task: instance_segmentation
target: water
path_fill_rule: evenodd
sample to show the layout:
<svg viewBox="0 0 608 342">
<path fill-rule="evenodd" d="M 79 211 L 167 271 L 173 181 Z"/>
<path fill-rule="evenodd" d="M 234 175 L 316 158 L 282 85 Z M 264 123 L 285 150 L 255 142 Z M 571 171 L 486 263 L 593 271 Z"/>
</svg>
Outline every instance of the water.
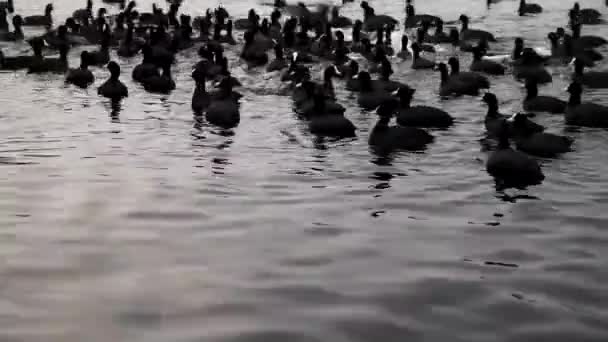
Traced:
<svg viewBox="0 0 608 342">
<path fill-rule="evenodd" d="M 0 74 L 0 298 L 0 341 L 295 341 L 605 341 L 608 335 L 607 251 L 608 192 L 605 188 L 608 132 L 601 130 L 566 128 L 561 117 L 541 115 L 537 119 L 551 130 L 576 138 L 575 151 L 558 159 L 542 161 L 547 180 L 541 185 L 524 190 L 497 191 L 483 164 L 488 154 L 482 144 L 484 107 L 476 97 L 442 101 L 437 98 L 438 74 L 411 71 L 408 63 L 395 65 L 396 76 L 418 89 L 415 102 L 432 104 L 449 110 L 458 120 L 451 130 L 433 132 L 438 139 L 425 154 L 402 153 L 390 159 L 374 157 L 368 150 L 367 135 L 376 118 L 349 104 L 347 114 L 359 128 L 356 140 L 318 141 L 307 133 L 306 124 L 295 119 L 288 98 L 271 94 L 280 86 L 276 76 L 245 70 L 231 57 L 234 74 L 245 84 L 241 124 L 230 135 L 194 120 L 189 106 L 193 84 L 188 73 L 195 60 L 195 50 L 181 53 L 175 72 L 178 89 L 169 96 L 148 95 L 129 80 L 131 69 L 140 59 L 119 60 L 131 94 L 119 115 L 112 115 L 109 103 L 96 96 L 94 86 L 88 92 L 64 86 L 62 76 L 28 76 L 21 72 Z M 443 0 L 418 3 L 418 11 L 438 14 L 451 21 L 461 12 L 471 14 L 473 27 L 490 28 L 501 38 L 493 50 L 508 52 L 515 36 L 524 36 L 529 46 L 545 45 L 546 32 L 566 25 L 568 1 L 539 1 L 546 10 L 540 17 L 515 17 L 516 1 L 503 1 L 487 11 L 483 1 Z M 491 79 L 504 113 L 519 110 L 524 89 L 509 77 Z M 554 83 L 540 91 L 564 98 L 569 69 L 553 67 Z M 378 13 L 403 14 L 402 3 L 385 0 L 371 2 Z M 41 12 L 44 1 L 17 0 L 17 11 L 24 14 Z M 233 15 L 241 18 L 254 3 L 227 0 L 223 2 Z M 79 7 L 72 1 L 60 0 L 54 2 L 60 19 Z M 605 92 L 585 91 L 584 99 L 605 102 Z M 606 25 L 583 29 L 583 34 L 607 35 Z M 337 85 L 341 104 L 353 103 L 353 97 Z M 581 1 L 582 7 L 594 6 L 608 15 L 601 1 Z M 360 17 L 358 4 L 349 4 L 342 12 Z M 105 70 L 95 69 L 97 84 L 107 77 Z M 195 1 L 186 1 L 185 9 L 195 11 Z M 74 64 L 79 51 L 71 51 Z M 11 46 L 5 52 L 24 48 Z"/>
</svg>

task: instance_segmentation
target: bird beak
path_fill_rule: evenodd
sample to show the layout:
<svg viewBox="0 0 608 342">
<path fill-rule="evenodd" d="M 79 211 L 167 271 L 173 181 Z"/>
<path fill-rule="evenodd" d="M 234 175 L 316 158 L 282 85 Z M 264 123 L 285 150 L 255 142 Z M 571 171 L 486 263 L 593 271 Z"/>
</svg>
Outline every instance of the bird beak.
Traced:
<svg viewBox="0 0 608 342">
<path fill-rule="evenodd" d="M 576 59 L 576 57 L 574 57 L 569 64 L 569 66 L 571 66 L 575 65 Z"/>
<path fill-rule="evenodd" d="M 399 90 L 401 89 L 398 89 L 396 90 L 390 94 L 393 96 L 397 96 L 399 94 Z"/>
</svg>

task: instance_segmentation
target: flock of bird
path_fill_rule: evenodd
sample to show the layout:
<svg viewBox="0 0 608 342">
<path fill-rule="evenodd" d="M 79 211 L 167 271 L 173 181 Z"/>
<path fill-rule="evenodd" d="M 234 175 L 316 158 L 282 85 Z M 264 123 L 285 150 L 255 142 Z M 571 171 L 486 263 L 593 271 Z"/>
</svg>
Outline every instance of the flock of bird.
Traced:
<svg viewBox="0 0 608 342">
<path fill-rule="evenodd" d="M 247 18 L 233 20 L 224 7 L 207 10 L 203 16 L 193 17 L 180 13 L 180 1 L 170 0 L 167 13 L 154 4 L 151 12 L 138 12 L 135 1 L 102 0 L 121 5 L 120 13 L 111 16 L 103 6 L 94 13 L 92 0 L 88 0 L 85 8 L 77 10 L 61 25 L 54 25 L 52 4 L 48 4 L 43 15 L 23 17 L 14 13 L 13 0 L 0 2 L 0 41 L 25 41 L 23 26 L 41 26 L 47 28 L 43 35 L 27 38 L 34 54 L 10 57 L 0 53 L 0 70 L 28 69 L 28 73 L 65 73 L 65 82 L 85 89 L 96 82 L 90 67 L 106 67 L 111 75 L 98 89 L 98 94 L 117 102 L 128 96 L 128 89 L 120 80 L 121 68 L 109 55 L 114 47 L 118 56 L 128 58 L 144 56 L 132 72 L 132 78 L 151 93 L 169 93 L 176 88 L 171 71 L 177 52 L 197 47 L 200 61 L 193 66 L 192 77 L 195 83 L 191 109 L 211 124 L 227 129 L 237 126 L 240 120 L 239 100 L 243 96 L 235 89 L 243 85 L 231 74 L 224 46 L 241 44 L 233 35 L 234 30 L 243 31 L 240 59 L 250 68 L 262 68 L 269 72 L 278 72 L 298 116 L 307 121 L 312 134 L 335 138 L 354 137 L 358 128 L 344 115 L 345 107 L 336 100 L 333 79 L 343 78 L 347 90 L 357 93 L 357 103 L 362 109 L 377 113 L 378 119 L 369 136 L 369 145 L 378 153 L 384 154 L 399 150 L 421 151 L 435 140 L 429 129 L 446 129 L 454 124 L 454 118 L 444 110 L 429 106 L 411 104 L 416 90 L 404 83 L 392 80 L 393 69 L 391 60 L 410 60 L 412 69 L 433 69 L 438 71 L 440 81 L 439 96 L 481 96 L 488 108 L 484 123 L 488 136 L 498 144 L 487 161 L 487 171 L 498 180 L 523 186 L 540 183 L 544 178 L 540 165 L 534 157 L 550 158 L 571 151 L 572 138 L 544 132 L 544 127 L 532 121 L 533 113 L 500 114 L 498 97 L 489 91 L 490 83 L 487 75 L 504 75 L 509 72 L 526 86 L 527 94 L 522 104 L 525 112 L 563 115 L 567 125 L 608 128 L 608 106 L 582 101 L 583 88 L 608 88 L 608 71 L 585 71 L 604 57 L 594 49 L 607 43 L 602 37 L 581 35 L 581 26 L 603 24 L 601 13 L 594 9 L 581 9 L 577 2 L 569 12 L 568 29 L 560 27 L 546 36 L 551 43 L 550 51 L 526 47 L 523 38 L 515 39 L 513 53 L 508 55 L 491 55 L 489 45 L 497 40 L 491 32 L 470 28 L 470 18 L 464 14 L 459 17 L 460 31 L 456 26 L 445 33 L 443 19 L 433 15 L 416 13 L 411 0 L 407 0 L 405 22 L 401 23 L 391 16 L 378 14 L 367 1 L 362 1 L 363 20 L 354 20 L 340 15 L 339 6 L 319 5 L 317 10 L 310 9 L 302 3 L 288 4 L 280 0 L 268 5 L 275 7 L 269 18 L 262 19 L 252 8 Z M 539 85 L 552 82 L 552 76 L 544 67 L 549 64 L 574 66 L 568 101 L 538 94 Z M 443 46 L 472 54 L 473 58 L 469 71 L 461 71 L 456 53 L 445 64 L 425 56 L 439 51 Z M 98 50 L 81 52 L 79 67 L 68 67 L 68 52 L 73 46 L 99 44 Z M 541 15 L 543 7 L 520 0 L 517 15 Z M 321 64 L 325 66 L 320 84 L 312 80 L 310 65 Z M 392 33 L 404 26 L 400 52 L 392 47 Z M 48 50 L 57 50 L 60 56 L 52 59 L 42 53 Z M 348 41 L 345 37 L 344 29 L 352 30 Z M 343 0 L 343 6 L 350 6 L 354 0 Z M 269 58 L 268 51 L 274 51 L 274 58 Z M 367 68 L 360 68 L 363 60 Z M 390 124 L 395 117 L 397 125 Z"/>
</svg>

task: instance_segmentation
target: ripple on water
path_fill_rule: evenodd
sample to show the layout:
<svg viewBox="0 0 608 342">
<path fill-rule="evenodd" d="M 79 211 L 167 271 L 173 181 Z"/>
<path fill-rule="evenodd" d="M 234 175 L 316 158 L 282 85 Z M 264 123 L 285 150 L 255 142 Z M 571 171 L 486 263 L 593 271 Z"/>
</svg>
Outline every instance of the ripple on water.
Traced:
<svg viewBox="0 0 608 342">
<path fill-rule="evenodd" d="M 305 123 L 298 119 L 276 75 L 248 69 L 237 61 L 239 46 L 227 48 L 233 74 L 244 84 L 241 125 L 231 130 L 216 129 L 190 111 L 193 83 L 189 70 L 196 60 L 196 49 L 181 52 L 174 70 L 178 87 L 171 95 L 150 95 L 128 77 L 140 58 L 118 59 L 131 95 L 119 105 L 96 97 L 95 88 L 80 90 L 65 86 L 61 75 L 28 75 L 24 72 L 0 73 L 2 87 L 0 110 L 0 341 L 214 341 L 223 342 L 482 341 L 606 341 L 608 320 L 606 232 L 606 130 L 566 127 L 561 116 L 538 115 L 534 118 L 554 132 L 575 138 L 574 152 L 541 162 L 546 178 L 542 185 L 523 189 L 497 189 L 484 164 L 494 144 L 484 138 L 483 120 L 486 110 L 478 98 L 439 99 L 437 72 L 412 72 L 409 61 L 394 63 L 394 77 L 418 89 L 413 102 L 446 109 L 456 120 L 452 129 L 431 131 L 437 140 L 423 153 L 372 154 L 366 142 L 377 117 L 356 107 L 342 80 L 336 80 L 338 101 L 347 107 L 346 115 L 358 126 L 357 137 L 340 141 L 311 137 Z M 501 39 L 491 47 L 494 53 L 510 53 L 514 37 L 525 37 L 527 46 L 546 46 L 546 32 L 566 24 L 568 2 L 537 0 L 546 9 L 540 16 L 516 17 L 516 1 L 501 1 L 487 9 L 483 0 L 443 0 L 416 4 L 418 12 L 436 13 L 451 22 L 460 12 L 470 14 L 472 27 L 493 30 Z M 520 111 L 524 88 L 510 76 L 491 77 L 492 91 L 498 95 L 503 114 Z M 550 67 L 554 82 L 539 91 L 562 99 L 571 71 L 566 67 Z M 245 17 L 251 5 L 266 17 L 273 9 L 250 1 L 225 0 L 221 3 L 236 17 Z M 377 12 L 404 17 L 403 2 L 371 1 Z M 54 0 L 58 22 L 82 6 L 66 0 Z M 23 16 L 42 12 L 45 2 L 24 0 L 15 5 Z M 343 5 L 341 14 L 360 19 L 362 11 L 357 3 Z M 584 100 L 606 103 L 604 90 L 585 91 Z M 1 44 L 5 54 L 27 53 L 27 45 Z M 607 35 L 607 25 L 584 27 L 583 34 Z M 201 14 L 200 2 L 184 1 L 183 11 Z M 98 83 L 108 77 L 106 69 L 92 68 Z M 460 54 L 462 69 L 467 69 L 472 56 Z M 598 7 L 598 1 L 580 0 L 582 7 Z M 70 53 L 70 63 L 75 66 L 80 48 Z M 137 6 L 150 8 L 152 0 L 141 0 Z M 398 50 L 401 31 L 392 38 Z M 314 66 L 314 76 L 320 75 L 321 66 Z M 104 3 L 113 14 L 118 8 Z"/>
</svg>

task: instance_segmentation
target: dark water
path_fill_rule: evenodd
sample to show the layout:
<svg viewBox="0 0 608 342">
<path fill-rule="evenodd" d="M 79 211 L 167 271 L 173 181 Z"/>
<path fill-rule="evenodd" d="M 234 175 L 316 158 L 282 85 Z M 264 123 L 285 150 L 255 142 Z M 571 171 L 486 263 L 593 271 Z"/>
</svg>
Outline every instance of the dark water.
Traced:
<svg viewBox="0 0 608 342">
<path fill-rule="evenodd" d="M 229 135 L 194 120 L 189 106 L 193 84 L 188 73 L 195 60 L 195 50 L 180 54 L 176 74 L 178 89 L 169 96 L 148 95 L 130 81 L 130 70 L 140 59 L 120 60 L 131 93 L 118 117 L 110 115 L 110 105 L 96 96 L 94 87 L 85 92 L 64 86 L 61 76 L 28 76 L 21 72 L 0 74 L 0 326 L 0 341 L 220 341 L 224 342 L 377 341 L 606 341 L 608 337 L 607 247 L 608 242 L 607 131 L 565 128 L 561 116 L 541 116 L 537 119 L 551 130 L 576 138 L 575 151 L 559 159 L 542 161 L 547 181 L 527 190 L 496 191 L 484 165 L 487 154 L 482 145 L 484 108 L 477 97 L 442 101 L 436 95 L 438 74 L 411 71 L 408 63 L 394 65 L 399 77 L 418 89 L 415 101 L 445 108 L 458 119 L 451 130 L 434 132 L 437 142 L 424 154 L 399 153 L 391 159 L 379 159 L 369 152 L 366 138 L 376 118 L 349 104 L 354 100 L 338 82 L 339 101 L 349 107 L 346 115 L 358 125 L 358 139 L 317 142 L 293 115 L 289 98 L 273 95 L 280 86 L 277 75 L 245 70 L 232 57 L 234 72 L 245 85 L 241 125 Z M 515 17 L 516 1 L 503 1 L 487 12 L 484 1 L 418 1 L 418 11 L 436 13 L 450 21 L 463 12 L 472 15 L 472 26 L 492 29 L 501 39 L 493 48 L 508 53 L 515 36 L 524 36 L 529 46 L 546 46 L 545 33 L 566 24 L 569 1 L 538 1 L 546 10 L 540 17 Z M 505 113 L 519 110 L 524 89 L 508 76 L 491 80 Z M 570 72 L 567 68 L 553 68 L 554 82 L 540 91 L 564 98 Z M 403 17 L 403 4 L 389 1 L 371 1 L 377 12 Z M 253 3 L 235 0 L 223 2 L 234 16 L 244 16 Z M 45 6 L 43 1 L 16 1 L 18 13 L 37 13 Z M 54 2 L 60 19 L 84 4 L 63 0 Z M 607 103 L 606 92 L 585 92 L 585 99 Z M 607 35 L 607 26 L 585 27 L 583 34 Z M 217 4 L 187 0 L 185 8 L 190 11 Z M 359 4 L 351 4 L 342 12 L 360 17 Z M 581 5 L 597 7 L 608 16 L 602 1 L 586 1 Z M 108 74 L 100 69 L 94 70 L 99 84 Z M 460 64 L 468 66 L 468 56 Z"/>
</svg>

